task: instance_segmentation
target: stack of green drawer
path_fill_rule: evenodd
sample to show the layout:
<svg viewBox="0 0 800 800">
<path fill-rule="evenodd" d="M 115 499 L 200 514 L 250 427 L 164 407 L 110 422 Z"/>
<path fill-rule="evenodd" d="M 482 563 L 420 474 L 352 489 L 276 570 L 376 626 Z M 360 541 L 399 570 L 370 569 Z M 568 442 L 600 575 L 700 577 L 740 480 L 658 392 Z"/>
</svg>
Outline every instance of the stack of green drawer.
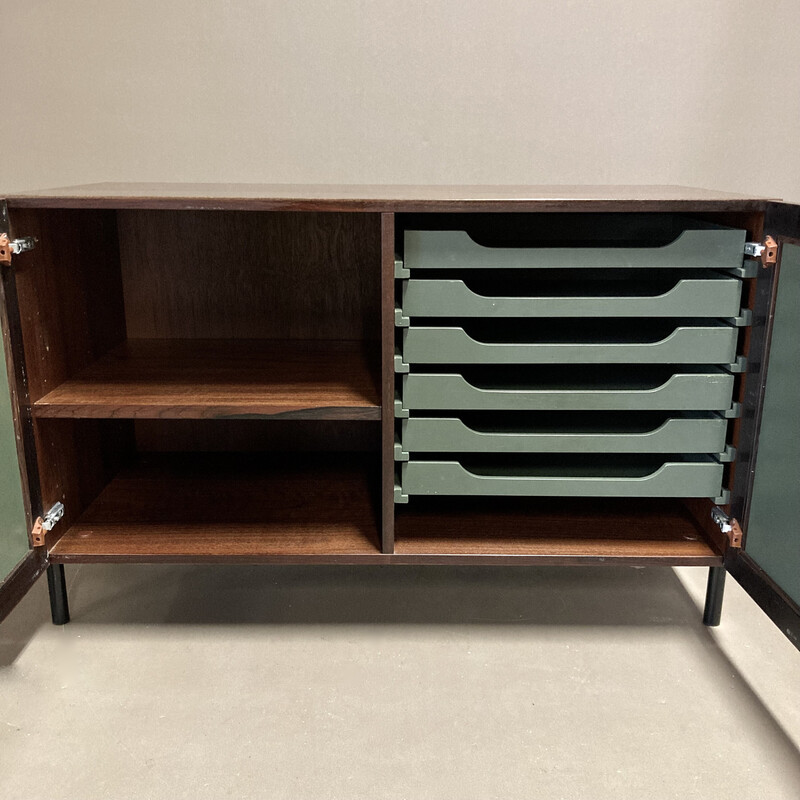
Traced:
<svg viewBox="0 0 800 800">
<path fill-rule="evenodd" d="M 397 262 L 396 419 L 397 503 L 416 495 L 711 497 L 721 502 L 724 462 L 732 457 L 726 439 L 729 419 L 738 412 L 733 395 L 741 327 L 750 321 L 741 308 L 745 232 L 733 228 L 687 228 L 669 243 L 656 246 L 485 247 L 460 230 L 405 230 L 402 259 Z"/>
</svg>

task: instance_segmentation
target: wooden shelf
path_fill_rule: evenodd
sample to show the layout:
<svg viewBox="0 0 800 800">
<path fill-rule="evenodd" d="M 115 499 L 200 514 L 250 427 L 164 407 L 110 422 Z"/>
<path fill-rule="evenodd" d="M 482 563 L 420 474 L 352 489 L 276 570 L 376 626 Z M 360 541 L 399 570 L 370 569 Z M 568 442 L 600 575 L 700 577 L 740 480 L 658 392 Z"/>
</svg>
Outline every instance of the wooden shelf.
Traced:
<svg viewBox="0 0 800 800">
<path fill-rule="evenodd" d="M 467 498 L 459 502 L 414 502 L 397 513 L 395 554 L 381 554 L 379 546 L 377 456 L 348 455 L 304 456 L 283 454 L 235 455 L 191 454 L 145 455 L 135 464 L 121 471 L 54 545 L 49 554 L 54 563 L 131 562 L 194 562 L 217 561 L 261 563 L 532 564 L 627 564 L 720 565 L 721 558 L 680 501 L 552 501 L 492 503 Z"/>
<path fill-rule="evenodd" d="M 380 555 L 377 522 L 377 454 L 373 458 L 339 454 L 322 459 L 283 454 L 250 456 L 188 454 L 144 455 L 138 463 L 120 472 L 52 548 L 49 558 L 56 563 L 112 561 L 155 562 L 168 561 L 197 562 L 221 560 L 269 563 L 355 563 Z"/>
<path fill-rule="evenodd" d="M 34 417 L 99 418 L 229 418 L 278 416 L 302 419 L 380 419 L 380 401 L 377 366 L 373 369 L 364 342 L 314 341 L 131 339 L 33 403 Z"/>
<path fill-rule="evenodd" d="M 544 564 L 603 563 L 647 564 L 660 562 L 675 565 L 719 565 L 723 562 L 683 503 L 677 500 L 596 500 L 572 498 L 567 501 L 544 498 L 529 500 L 460 498 L 456 500 L 419 498 L 406 507 L 397 509 L 395 532 L 395 558 L 402 562 L 457 563 L 468 555 L 470 563 L 521 563 L 534 562 Z"/>
</svg>

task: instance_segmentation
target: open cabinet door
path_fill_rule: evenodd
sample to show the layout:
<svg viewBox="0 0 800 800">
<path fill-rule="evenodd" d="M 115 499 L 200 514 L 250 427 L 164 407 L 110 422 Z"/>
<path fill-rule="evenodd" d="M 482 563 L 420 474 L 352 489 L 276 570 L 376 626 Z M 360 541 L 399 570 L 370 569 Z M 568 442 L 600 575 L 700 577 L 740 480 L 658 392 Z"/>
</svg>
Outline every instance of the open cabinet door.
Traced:
<svg viewBox="0 0 800 800">
<path fill-rule="evenodd" d="M 734 483 L 732 516 L 741 522 L 743 541 L 742 549 L 729 548 L 726 557 L 726 567 L 793 643 L 800 649 L 800 206 L 772 202 L 768 208 L 765 220 L 765 234 L 773 237 L 778 244 L 777 264 L 759 271 L 740 438 L 741 446 Z"/>
<path fill-rule="evenodd" d="M 15 409 L 25 408 L 24 370 L 21 360 L 21 344 L 17 322 L 18 314 L 13 267 L 0 262 L 0 318 L 3 340 L 3 356 L 0 360 L 0 622 L 9 613 L 47 566 L 45 547 L 33 548 L 30 535 L 33 522 L 29 473 L 31 465 L 26 457 L 26 447 L 32 447 L 31 435 L 19 413 L 15 416 Z M 0 235 L 9 233 L 8 217 L 4 201 L 0 201 Z M 0 255 L 0 259 L 8 257 L 8 250 Z M 0 251 L 6 249 L 7 245 L 0 244 Z"/>
</svg>

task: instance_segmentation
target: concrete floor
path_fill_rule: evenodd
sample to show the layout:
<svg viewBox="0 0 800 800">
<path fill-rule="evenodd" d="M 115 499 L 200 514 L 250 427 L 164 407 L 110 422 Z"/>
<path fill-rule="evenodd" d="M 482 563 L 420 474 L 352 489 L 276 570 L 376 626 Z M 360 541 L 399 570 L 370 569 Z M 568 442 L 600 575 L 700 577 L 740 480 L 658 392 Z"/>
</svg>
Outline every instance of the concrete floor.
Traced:
<svg viewBox="0 0 800 800">
<path fill-rule="evenodd" d="M 293 568 L 150 566 L 86 566 L 67 570 L 74 622 L 61 629 L 49 624 L 45 581 L 41 581 L 0 628 L 0 796 L 7 798 L 115 798 L 371 798 L 612 798 L 798 799 L 800 789 L 800 656 L 734 583 L 729 580 L 722 627 L 710 632 L 699 623 L 706 570 L 599 568 Z"/>
</svg>

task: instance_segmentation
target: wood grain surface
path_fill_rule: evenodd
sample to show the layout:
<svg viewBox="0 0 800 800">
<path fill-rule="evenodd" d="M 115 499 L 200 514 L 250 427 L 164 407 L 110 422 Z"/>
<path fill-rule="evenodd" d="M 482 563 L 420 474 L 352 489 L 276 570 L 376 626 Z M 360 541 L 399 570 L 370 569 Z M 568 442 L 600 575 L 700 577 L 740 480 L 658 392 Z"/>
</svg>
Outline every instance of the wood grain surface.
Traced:
<svg viewBox="0 0 800 800">
<path fill-rule="evenodd" d="M 502 508 L 503 503 L 464 503 L 455 511 L 444 506 L 398 510 L 395 554 L 381 554 L 379 540 L 380 492 L 377 454 L 315 457 L 281 454 L 210 456 L 191 454 L 143 455 L 136 464 L 122 469 L 79 519 L 71 525 L 50 553 L 53 562 L 137 561 L 242 561 L 258 563 L 497 563 L 600 563 L 716 565 L 722 561 L 680 502 L 627 503 L 543 502 L 536 508 Z"/>
<path fill-rule="evenodd" d="M 379 554 L 378 531 L 378 456 L 367 457 L 339 454 L 318 459 L 275 453 L 258 456 L 149 455 L 133 466 L 122 470 L 65 534 L 50 553 L 52 561 L 153 560 L 203 560 L 220 558 L 312 562 Z"/>
<path fill-rule="evenodd" d="M 410 504 L 397 510 L 395 553 L 404 557 L 423 557 L 430 563 L 443 563 L 453 557 L 474 556 L 507 557 L 547 557 L 551 563 L 568 563 L 572 560 L 649 562 L 654 560 L 677 564 L 713 565 L 722 563 L 720 553 L 712 547 L 693 515 L 679 500 L 638 500 L 544 499 L 517 501 L 509 498 L 449 500 L 439 498 Z"/>
<path fill-rule="evenodd" d="M 17 258 L 14 268 L 19 310 L 19 325 L 23 342 L 27 401 L 32 403 L 99 358 L 126 338 L 115 211 L 23 210 L 12 214 L 15 235 L 35 236 L 38 240 L 36 248 Z M 42 426 L 34 418 L 33 423 L 41 511 L 46 511 L 58 500 L 66 506 L 64 522 L 47 534 L 48 547 L 56 540 L 95 489 L 103 485 L 105 469 L 102 448 L 92 446 L 93 432 L 86 429 L 78 438 L 70 426 Z M 34 503 L 37 492 L 31 487 L 31 498 Z"/>
<path fill-rule="evenodd" d="M 382 246 L 381 269 L 381 408 L 382 420 L 381 443 L 381 466 L 382 472 L 381 495 L 382 510 L 381 521 L 381 545 L 383 553 L 392 553 L 394 549 L 394 451 L 395 429 L 394 404 L 395 384 L 394 354 L 395 350 L 395 281 L 394 272 L 395 250 L 395 219 L 393 214 L 381 214 L 381 240 Z"/>
<path fill-rule="evenodd" d="M 117 213 L 128 338 L 211 338 L 380 340 L 380 216 L 332 213 L 276 213 L 173 211 L 122 211 Z"/>
<path fill-rule="evenodd" d="M 480 210 L 494 211 L 629 210 L 702 211 L 763 211 L 769 198 L 757 198 L 689 187 L 665 186 L 508 185 L 504 186 L 474 185 L 368 185 L 133 183 L 99 183 L 13 195 L 8 197 L 9 208 L 39 207 L 206 209 L 300 210 L 389 212 Z"/>
<path fill-rule="evenodd" d="M 315 419 L 379 419 L 381 410 L 377 367 L 363 342 L 219 340 L 135 340 L 130 340 L 52 390 L 33 404 L 34 417 L 112 418 L 216 418 L 244 416 L 288 416 Z"/>
</svg>

